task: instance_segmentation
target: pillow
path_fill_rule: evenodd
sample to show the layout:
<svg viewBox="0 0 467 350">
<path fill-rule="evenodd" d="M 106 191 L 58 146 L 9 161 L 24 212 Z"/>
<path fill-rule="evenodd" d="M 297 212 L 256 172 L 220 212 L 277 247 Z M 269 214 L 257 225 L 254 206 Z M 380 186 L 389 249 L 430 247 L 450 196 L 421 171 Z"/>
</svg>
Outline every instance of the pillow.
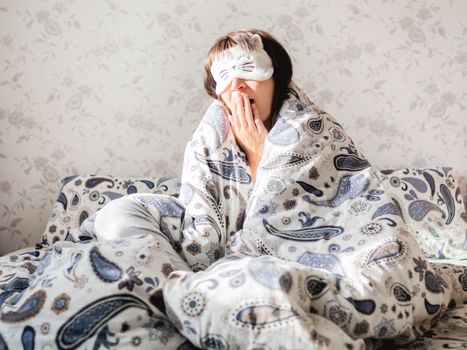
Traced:
<svg viewBox="0 0 467 350">
<path fill-rule="evenodd" d="M 442 167 L 434 167 L 432 168 L 385 170 L 379 172 L 381 179 L 392 198 L 394 207 L 400 212 L 410 231 L 415 234 L 415 238 L 426 256 L 430 258 L 445 259 L 461 259 L 467 257 L 467 216 L 458 176 L 452 168 Z"/>
<path fill-rule="evenodd" d="M 122 178 L 109 175 L 104 176 L 98 175 L 75 175 L 66 177 L 61 180 L 62 186 L 57 200 L 53 207 L 51 216 L 49 219 L 42 237 L 42 244 L 48 246 L 58 241 L 68 240 L 73 241 L 71 233 L 82 224 L 84 220 L 100 209 L 110 201 L 128 194 L 137 193 L 155 193 L 171 195 L 178 197 L 181 184 L 178 179 L 165 177 L 133 178 Z"/>
<path fill-rule="evenodd" d="M 128 238 L 103 242 L 91 241 L 87 243 L 57 242 L 42 260 L 38 268 L 28 281 L 28 287 L 21 292 L 9 296 L 3 303 L 0 310 L 0 349 L 48 349 L 57 348 L 61 349 L 82 348 L 90 349 L 113 348 L 130 348 L 147 349 L 174 348 L 187 342 L 170 323 L 160 309 L 163 304 L 161 288 L 168 275 L 173 271 L 172 262 L 162 250 L 158 239 L 151 235 L 139 236 L 135 235 Z"/>
</svg>

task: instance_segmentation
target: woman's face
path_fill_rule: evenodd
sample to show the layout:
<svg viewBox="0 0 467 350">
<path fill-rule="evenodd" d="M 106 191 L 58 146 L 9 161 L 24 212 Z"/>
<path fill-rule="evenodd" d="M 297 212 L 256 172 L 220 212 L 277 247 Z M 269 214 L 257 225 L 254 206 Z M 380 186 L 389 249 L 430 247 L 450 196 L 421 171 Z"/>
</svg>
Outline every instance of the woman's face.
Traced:
<svg viewBox="0 0 467 350">
<path fill-rule="evenodd" d="M 246 94 L 251 102 L 255 103 L 258 109 L 262 121 L 264 122 L 267 128 L 269 123 L 267 123 L 271 113 L 275 84 L 272 76 L 269 79 L 261 81 L 253 80 L 247 80 L 239 78 L 234 78 L 227 87 L 221 94 L 222 101 L 226 104 L 230 111 L 235 102 L 235 94 Z"/>
</svg>

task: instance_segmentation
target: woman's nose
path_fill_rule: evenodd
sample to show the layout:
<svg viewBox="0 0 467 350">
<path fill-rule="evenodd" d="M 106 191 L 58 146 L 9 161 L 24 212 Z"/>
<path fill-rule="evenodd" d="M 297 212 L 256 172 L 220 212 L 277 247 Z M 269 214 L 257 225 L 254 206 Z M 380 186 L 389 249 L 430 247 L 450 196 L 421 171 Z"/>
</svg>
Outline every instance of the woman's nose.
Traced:
<svg viewBox="0 0 467 350">
<path fill-rule="evenodd" d="M 231 82 L 230 90 L 233 91 L 241 89 L 245 87 L 245 83 L 244 79 L 237 78 L 233 78 Z"/>
</svg>

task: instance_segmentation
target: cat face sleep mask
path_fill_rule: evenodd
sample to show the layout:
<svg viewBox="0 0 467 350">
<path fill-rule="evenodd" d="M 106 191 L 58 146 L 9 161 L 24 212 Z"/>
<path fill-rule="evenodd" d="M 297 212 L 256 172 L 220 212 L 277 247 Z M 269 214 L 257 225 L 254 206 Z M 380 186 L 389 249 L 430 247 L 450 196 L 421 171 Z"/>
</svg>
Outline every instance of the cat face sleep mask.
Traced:
<svg viewBox="0 0 467 350">
<path fill-rule="evenodd" d="M 239 78 L 249 80 L 258 80 L 260 81 L 269 79 L 273 74 L 274 70 L 271 59 L 264 49 L 261 37 L 257 34 L 252 36 L 251 41 L 255 47 L 254 51 L 247 50 L 238 45 L 223 51 L 214 58 L 211 67 L 211 73 L 216 83 L 216 94 L 220 95 L 234 78 Z"/>
</svg>

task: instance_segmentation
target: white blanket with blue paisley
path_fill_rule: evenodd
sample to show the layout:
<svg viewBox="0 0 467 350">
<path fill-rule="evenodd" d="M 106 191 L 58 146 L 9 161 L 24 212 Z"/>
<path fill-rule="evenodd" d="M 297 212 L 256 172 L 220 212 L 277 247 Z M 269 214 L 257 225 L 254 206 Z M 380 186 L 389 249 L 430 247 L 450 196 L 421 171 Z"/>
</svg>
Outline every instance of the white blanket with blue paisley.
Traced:
<svg viewBox="0 0 467 350">
<path fill-rule="evenodd" d="M 440 169 L 425 170 L 421 180 L 408 174 L 404 181 L 415 185 L 417 192 L 398 187 L 388 171 L 383 174 L 372 167 L 338 122 L 311 102 L 297 86 L 292 84 L 277 121 L 267 137 L 256 183 L 252 184 L 246 157 L 236 144 L 223 109 L 216 103 L 212 104 L 187 146 L 183 171 L 181 200 L 188 214 L 179 238 L 185 259 L 194 271 L 208 269 L 202 272 L 174 272 L 164 286 L 164 298 L 171 321 L 192 343 L 205 348 L 317 348 L 336 349 L 365 347 L 363 339 L 395 339 L 400 343 L 407 343 L 422 335 L 448 309 L 467 302 L 467 270 L 454 266 L 430 264 L 425 256 L 461 258 L 466 256 L 465 222 L 460 219 L 462 204 L 444 181 L 449 176 Z M 439 222 L 437 229 L 442 237 L 433 253 L 426 244 L 423 252 L 418 242 L 425 242 L 424 222 Z M 223 252 L 226 246 L 228 256 L 211 265 Z M 440 186 L 434 178 L 443 178 Z"/>
</svg>

